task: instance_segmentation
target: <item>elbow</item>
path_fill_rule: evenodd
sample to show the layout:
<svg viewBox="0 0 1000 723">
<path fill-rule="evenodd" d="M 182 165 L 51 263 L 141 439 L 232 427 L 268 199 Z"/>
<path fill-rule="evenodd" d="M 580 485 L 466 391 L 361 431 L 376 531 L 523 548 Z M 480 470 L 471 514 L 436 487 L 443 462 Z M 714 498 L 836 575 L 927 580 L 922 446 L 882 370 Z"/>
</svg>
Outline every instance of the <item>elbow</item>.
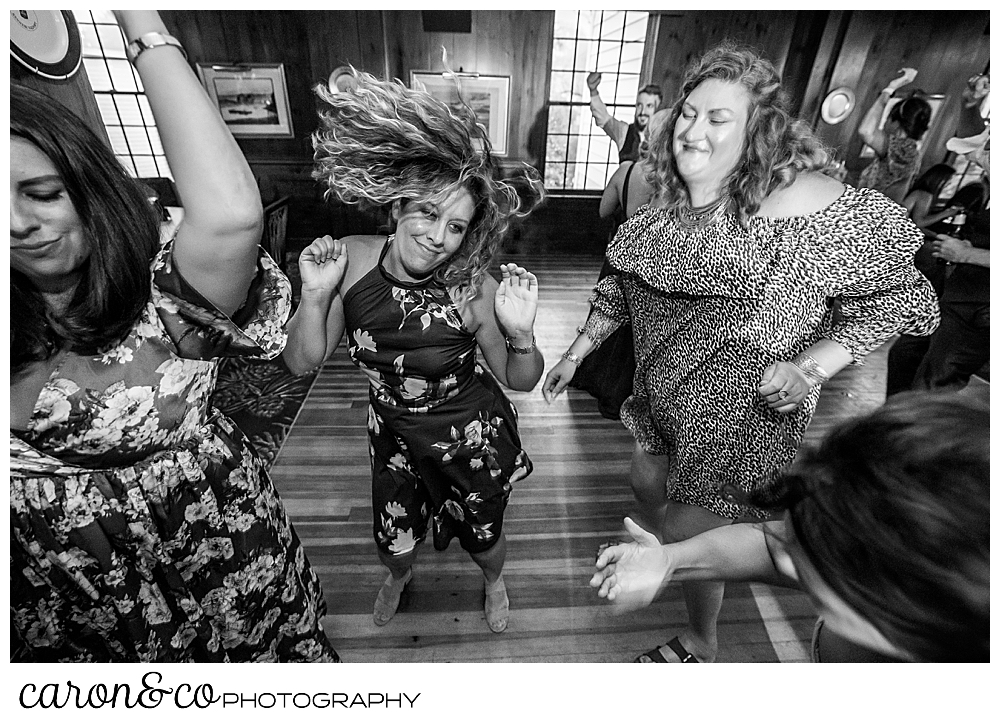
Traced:
<svg viewBox="0 0 1000 723">
<path fill-rule="evenodd" d="M 286 351 L 281 358 L 288 370 L 295 376 L 301 376 L 309 372 L 314 368 L 307 365 L 298 355 L 290 354 Z"/>
<path fill-rule="evenodd" d="M 220 214 L 219 219 L 220 226 L 224 225 L 230 232 L 242 235 L 248 235 L 259 238 L 263 232 L 264 226 L 263 212 L 259 197 L 255 197 L 252 201 L 234 204 L 227 211 Z"/>
</svg>

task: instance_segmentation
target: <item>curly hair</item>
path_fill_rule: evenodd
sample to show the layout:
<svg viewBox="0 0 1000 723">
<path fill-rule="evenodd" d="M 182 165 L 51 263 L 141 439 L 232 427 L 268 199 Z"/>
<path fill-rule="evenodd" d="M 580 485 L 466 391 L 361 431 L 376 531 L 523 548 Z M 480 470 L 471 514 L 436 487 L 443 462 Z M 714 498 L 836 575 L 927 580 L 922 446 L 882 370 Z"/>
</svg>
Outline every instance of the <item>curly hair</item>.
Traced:
<svg viewBox="0 0 1000 723">
<path fill-rule="evenodd" d="M 678 98 L 672 106 L 667 124 L 652 146 L 659 199 L 667 209 L 691 210 L 690 194 L 679 173 L 672 150 L 674 130 L 684 104 L 690 93 L 704 81 L 711 79 L 740 84 L 749 94 L 750 104 L 742 157 L 724 185 L 726 211 L 737 217 L 742 225 L 759 209 L 762 202 L 774 189 L 790 185 L 799 172 L 822 169 L 828 165 L 831 155 L 805 122 L 794 120 L 790 114 L 788 96 L 773 65 L 752 49 L 725 42 L 705 53 L 687 69 Z"/>
<path fill-rule="evenodd" d="M 471 195 L 476 209 L 461 246 L 450 260 L 433 271 L 435 280 L 450 288 L 459 288 L 463 300 L 474 298 L 494 259 L 512 218 L 524 218 L 543 200 L 544 190 L 536 170 L 523 164 L 513 177 L 504 179 L 487 135 L 470 108 L 462 102 L 451 107 L 423 91 L 407 89 L 399 80 L 381 81 L 369 74 L 355 70 L 357 89 L 343 93 L 332 93 L 320 83 L 314 90 L 325 105 L 319 109 L 319 128 L 313 133 L 314 163 L 313 177 L 326 185 L 325 195 L 347 204 L 385 206 L 397 201 L 436 202 L 463 188 Z"/>
<path fill-rule="evenodd" d="M 838 596 L 883 634 L 889 642 L 922 662 L 989 661 L 990 519 L 989 409 L 984 403 L 960 395 L 923 392 L 894 395 L 887 404 L 868 415 L 848 421 L 829 434 L 817 449 L 807 450 L 781 477 L 780 505 L 786 508 L 794 537 L 786 542 L 798 548 Z"/>
<path fill-rule="evenodd" d="M 14 375 L 30 364 L 50 358 L 60 347 L 81 353 L 92 354 L 124 338 L 141 314 L 151 294 L 150 262 L 158 246 L 159 226 L 153 209 L 139 183 L 131 178 L 104 141 L 98 138 L 75 114 L 42 92 L 11 83 L 10 100 L 10 135 L 30 142 L 51 160 L 62 180 L 92 248 L 90 256 L 82 268 L 83 275 L 67 310 L 55 315 L 26 276 L 11 268 L 11 368 Z"/>
</svg>

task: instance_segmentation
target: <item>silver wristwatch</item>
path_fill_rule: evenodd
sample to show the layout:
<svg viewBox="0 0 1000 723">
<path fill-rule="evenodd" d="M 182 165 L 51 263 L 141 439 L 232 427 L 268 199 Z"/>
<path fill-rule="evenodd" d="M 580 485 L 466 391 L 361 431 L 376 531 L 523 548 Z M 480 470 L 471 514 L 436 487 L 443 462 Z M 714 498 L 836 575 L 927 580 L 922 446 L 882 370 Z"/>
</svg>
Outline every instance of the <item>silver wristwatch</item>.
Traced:
<svg viewBox="0 0 1000 723">
<path fill-rule="evenodd" d="M 145 51 L 159 46 L 170 45 L 179 49 L 186 59 L 187 54 L 179 40 L 168 34 L 157 32 L 149 32 L 141 35 L 130 42 L 127 46 L 126 51 L 128 60 L 133 64 L 139 56 Z"/>
</svg>

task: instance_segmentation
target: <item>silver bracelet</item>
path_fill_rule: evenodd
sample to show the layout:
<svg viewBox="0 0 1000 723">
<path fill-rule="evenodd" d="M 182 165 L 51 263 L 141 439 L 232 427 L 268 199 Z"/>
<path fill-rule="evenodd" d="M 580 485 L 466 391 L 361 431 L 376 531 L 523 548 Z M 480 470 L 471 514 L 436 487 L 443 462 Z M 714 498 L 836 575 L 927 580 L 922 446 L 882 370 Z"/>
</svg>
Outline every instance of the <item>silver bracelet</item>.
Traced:
<svg viewBox="0 0 1000 723">
<path fill-rule="evenodd" d="M 506 342 L 508 349 L 516 354 L 526 355 L 535 352 L 536 346 L 534 334 L 532 334 L 532 339 L 530 345 L 527 347 L 518 347 L 514 345 L 509 338 L 506 338 Z"/>
<path fill-rule="evenodd" d="M 169 45 L 177 48 L 182 54 L 186 60 L 188 56 L 180 41 L 171 35 L 165 33 L 155 32 L 149 32 L 143 34 L 129 42 L 126 49 L 127 58 L 134 65 L 138 57 L 147 50 L 162 46 Z"/>
<path fill-rule="evenodd" d="M 578 367 L 582 364 L 583 359 L 580 356 L 568 350 L 561 355 L 563 359 L 573 364 Z"/>
<path fill-rule="evenodd" d="M 830 376 L 818 363 L 813 357 L 805 353 L 800 353 L 790 362 L 801 370 L 812 386 L 815 386 L 829 381 Z"/>
</svg>

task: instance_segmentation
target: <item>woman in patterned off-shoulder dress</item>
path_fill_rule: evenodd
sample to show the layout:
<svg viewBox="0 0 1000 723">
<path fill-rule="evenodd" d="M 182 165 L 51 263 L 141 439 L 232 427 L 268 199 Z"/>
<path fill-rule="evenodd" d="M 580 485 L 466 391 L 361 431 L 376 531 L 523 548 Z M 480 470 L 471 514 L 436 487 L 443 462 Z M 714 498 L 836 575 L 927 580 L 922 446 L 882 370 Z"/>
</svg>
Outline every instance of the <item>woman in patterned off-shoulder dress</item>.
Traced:
<svg viewBox="0 0 1000 723">
<path fill-rule="evenodd" d="M 321 589 L 262 463 L 239 429 L 209 406 L 220 356 L 274 357 L 286 341 L 282 326 L 290 310 L 290 283 L 259 247 L 262 211 L 252 175 L 229 132 L 155 12 L 119 12 L 125 34 L 152 44 L 134 57 L 187 213 L 173 236 L 160 244 L 158 221 L 139 184 L 128 176 L 109 148 L 69 111 L 39 92 L 11 87 L 11 242 L 12 344 L 10 464 L 11 659 L 37 662 L 338 661 L 319 621 L 325 610 Z"/>
<path fill-rule="evenodd" d="M 468 109 L 459 116 L 429 95 L 358 73 L 358 92 L 332 95 L 322 88 L 321 128 L 315 137 L 317 176 L 342 201 L 390 205 L 396 232 L 392 235 L 317 239 L 301 254 L 302 301 L 289 326 L 289 343 L 283 357 L 294 372 L 316 367 L 334 351 L 346 330 L 351 358 L 370 380 L 369 436 L 371 457 L 374 534 L 380 560 L 390 571 L 376 598 L 373 615 L 376 625 L 386 625 L 395 614 L 420 544 L 430 532 L 436 549 L 443 550 L 454 536 L 484 573 L 484 618 L 492 632 L 502 632 L 508 624 L 509 601 L 502 573 L 506 555 L 504 513 L 513 483 L 529 474 L 532 466 L 517 434 L 516 412 L 496 381 L 518 390 L 531 390 L 544 368 L 532 332 L 537 303 L 537 280 L 517 264 L 502 264 L 499 285 L 487 272 L 498 250 L 509 216 L 528 212 L 538 196 L 533 176 L 521 200 L 512 184 L 501 180 L 488 141 Z M 476 363 L 477 348 L 491 371 Z"/>
<path fill-rule="evenodd" d="M 666 541 L 679 541 L 744 516 L 763 516 L 762 509 L 732 502 L 728 489 L 765 494 L 774 475 L 792 460 L 816 406 L 822 382 L 850 363 L 857 363 L 897 332 L 929 335 L 939 319 L 933 291 L 911 263 L 922 236 L 901 208 L 873 190 L 854 190 L 812 170 L 823 167 L 826 155 L 807 129 L 791 122 L 774 67 L 747 50 L 723 44 L 690 68 L 668 125 L 653 148 L 659 189 L 654 201 L 623 224 L 607 252 L 608 261 L 620 273 L 597 284 L 585 328 L 546 379 L 542 390 L 551 401 L 566 385 L 578 361 L 624 321 L 633 323 L 637 364 L 633 394 L 622 407 L 622 420 L 636 437 L 631 481 L 644 525 Z M 638 662 L 713 661 L 718 648 L 716 624 L 724 589 L 721 583 L 683 583 L 690 625 L 666 645 L 639 657 Z M 833 315 L 831 299 L 841 299 L 840 316 Z"/>
</svg>

